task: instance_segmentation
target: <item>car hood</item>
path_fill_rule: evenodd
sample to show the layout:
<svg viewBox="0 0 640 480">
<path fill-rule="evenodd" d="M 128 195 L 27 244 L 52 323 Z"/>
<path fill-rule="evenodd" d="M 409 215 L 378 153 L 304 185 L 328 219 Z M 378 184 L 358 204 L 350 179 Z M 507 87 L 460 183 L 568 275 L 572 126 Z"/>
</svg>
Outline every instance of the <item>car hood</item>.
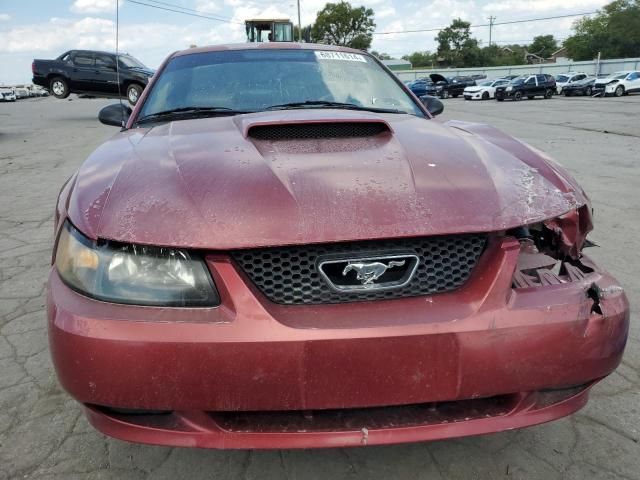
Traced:
<svg viewBox="0 0 640 480">
<path fill-rule="evenodd" d="M 429 77 L 434 83 L 440 82 L 444 82 L 449 83 L 447 79 L 443 76 L 439 74 L 433 73 L 434 74 L 430 74 Z"/>
<path fill-rule="evenodd" d="M 70 221 L 89 237 L 144 244 L 217 249 L 384 238 L 499 231 L 557 216 L 575 208 L 587 198 L 572 179 L 537 151 L 488 126 L 455 122 L 443 123 L 413 116 L 336 110 L 295 110 L 180 121 L 118 133 L 94 152 L 78 171 L 67 208 Z M 370 137 L 317 140 L 254 140 L 247 134 L 255 126 L 326 122 L 379 122 L 390 131 Z"/>
</svg>

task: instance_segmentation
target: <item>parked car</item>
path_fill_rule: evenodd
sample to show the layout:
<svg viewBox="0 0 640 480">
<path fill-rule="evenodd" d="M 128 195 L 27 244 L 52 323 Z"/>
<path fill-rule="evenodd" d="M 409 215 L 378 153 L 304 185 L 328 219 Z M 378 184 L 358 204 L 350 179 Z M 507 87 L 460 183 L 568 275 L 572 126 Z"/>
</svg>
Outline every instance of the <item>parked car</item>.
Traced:
<svg viewBox="0 0 640 480">
<path fill-rule="evenodd" d="M 503 101 L 507 99 L 518 101 L 525 97 L 532 100 L 535 96 L 543 96 L 546 100 L 552 97 L 556 89 L 555 79 L 551 75 L 545 74 L 535 74 L 533 75 L 523 76 L 512 80 L 508 85 L 496 87 L 495 98 L 499 101 Z"/>
<path fill-rule="evenodd" d="M 99 121 L 121 128 L 92 154 L 63 187 L 56 202 L 54 255 L 47 290 L 50 349 L 60 384 L 83 405 L 91 423 L 102 432 L 128 441 L 211 448 L 293 448 L 359 446 L 450 438 L 519 428 L 561 418 L 585 406 L 591 387 L 612 372 L 621 361 L 629 326 L 629 304 L 619 282 L 582 252 L 593 223 L 590 200 L 569 173 L 543 153 L 485 124 L 433 121 L 444 105 L 435 97 L 416 98 L 370 54 L 331 45 L 256 43 L 207 47 L 172 53 L 152 80 L 135 111 L 118 103 L 101 109 Z"/>
<path fill-rule="evenodd" d="M 419 98 L 427 95 L 434 96 L 442 96 L 443 89 L 447 82 L 445 78 L 438 74 L 431 74 L 430 76 L 417 79 L 408 86 L 411 91 Z"/>
<path fill-rule="evenodd" d="M 640 71 L 620 71 L 614 73 L 607 77 L 597 79 L 594 85 L 594 92 L 607 96 L 613 95 L 619 97 L 634 92 L 640 92 Z"/>
<path fill-rule="evenodd" d="M 568 72 L 563 74 L 559 74 L 555 76 L 556 84 L 556 90 L 557 94 L 561 94 L 565 86 L 570 84 L 574 82 L 583 80 L 589 76 L 585 73 L 579 72 Z"/>
<path fill-rule="evenodd" d="M 456 98 L 461 95 L 463 95 L 465 88 L 477 85 L 476 84 L 476 80 L 474 78 L 467 76 L 456 76 L 447 79 L 446 90 L 449 96 Z"/>
<path fill-rule="evenodd" d="M 17 99 L 29 98 L 30 94 L 29 90 L 25 87 L 15 87 L 14 90 Z"/>
<path fill-rule="evenodd" d="M 13 102 L 15 102 L 17 98 L 15 92 L 12 88 L 4 87 L 0 87 L 0 101 Z"/>
<path fill-rule="evenodd" d="M 498 86 L 506 85 L 510 84 L 509 80 L 503 79 L 498 79 L 481 82 L 474 86 L 466 87 L 463 92 L 465 100 L 486 100 L 495 98 L 495 91 Z"/>
<path fill-rule="evenodd" d="M 587 78 L 577 81 L 569 83 L 564 87 L 562 91 L 565 96 L 571 96 L 578 95 L 591 96 L 593 92 L 594 85 L 597 77 L 587 77 Z"/>
<path fill-rule="evenodd" d="M 33 78 L 33 83 L 48 89 L 57 98 L 62 99 L 68 97 L 70 93 L 85 94 L 96 96 L 115 98 L 122 96 L 127 98 L 132 105 L 136 103 L 154 71 L 145 66 L 135 58 L 127 54 L 117 55 L 119 62 L 116 66 L 116 55 L 108 52 L 83 50 L 71 50 L 64 53 L 54 60 L 45 60 L 35 59 L 32 64 Z"/>
</svg>

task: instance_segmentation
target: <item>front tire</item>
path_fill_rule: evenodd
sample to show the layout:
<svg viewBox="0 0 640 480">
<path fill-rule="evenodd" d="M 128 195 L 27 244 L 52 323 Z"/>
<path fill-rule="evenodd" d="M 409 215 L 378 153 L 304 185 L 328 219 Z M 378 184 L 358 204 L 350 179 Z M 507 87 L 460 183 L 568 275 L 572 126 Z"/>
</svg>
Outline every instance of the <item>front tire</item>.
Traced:
<svg viewBox="0 0 640 480">
<path fill-rule="evenodd" d="M 67 81 L 61 77 L 54 77 L 50 82 L 50 89 L 54 97 L 61 99 L 67 98 L 70 94 L 70 92 Z"/>
<path fill-rule="evenodd" d="M 483 92 L 482 96 L 482 100 L 488 100 L 490 99 L 490 95 L 489 92 L 485 92 L 487 91 Z"/>
<path fill-rule="evenodd" d="M 520 101 L 522 98 L 522 92 L 518 91 L 517 90 L 514 94 L 514 100 L 516 101 Z"/>
<path fill-rule="evenodd" d="M 546 99 L 551 99 L 553 95 L 553 91 L 551 89 L 547 89 L 545 92 L 544 97 Z"/>
<path fill-rule="evenodd" d="M 624 87 L 621 85 L 615 89 L 614 95 L 617 97 L 620 97 L 624 95 Z"/>
<path fill-rule="evenodd" d="M 144 88 L 137 84 L 130 84 L 127 88 L 126 94 L 128 100 L 130 104 L 135 106 L 142 93 L 143 89 Z"/>
<path fill-rule="evenodd" d="M 587 96 L 591 96 L 592 94 L 592 89 L 591 87 L 587 87 L 585 91 L 585 95 Z"/>
</svg>

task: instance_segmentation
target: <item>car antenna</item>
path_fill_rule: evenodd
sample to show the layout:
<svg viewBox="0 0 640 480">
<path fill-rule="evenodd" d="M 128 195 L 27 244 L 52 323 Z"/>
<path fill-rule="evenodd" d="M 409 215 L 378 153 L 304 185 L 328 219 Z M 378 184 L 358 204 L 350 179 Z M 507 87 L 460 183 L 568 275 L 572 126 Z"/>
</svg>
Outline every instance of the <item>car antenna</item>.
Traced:
<svg viewBox="0 0 640 480">
<path fill-rule="evenodd" d="M 121 87 L 120 77 L 119 72 L 119 6 L 120 0 L 116 0 L 116 53 L 116 76 L 118 88 L 118 96 L 120 105 L 121 117 L 121 124 L 122 130 L 125 130 L 125 125 L 124 106 L 122 102 Z"/>
</svg>

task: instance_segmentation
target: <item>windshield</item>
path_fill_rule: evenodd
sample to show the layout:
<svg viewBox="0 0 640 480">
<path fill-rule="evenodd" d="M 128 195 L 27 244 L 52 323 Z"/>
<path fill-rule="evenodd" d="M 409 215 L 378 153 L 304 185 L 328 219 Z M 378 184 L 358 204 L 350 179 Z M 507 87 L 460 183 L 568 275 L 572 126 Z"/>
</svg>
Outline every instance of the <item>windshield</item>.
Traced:
<svg viewBox="0 0 640 480">
<path fill-rule="evenodd" d="M 616 79 L 625 79 L 629 72 L 616 72 L 610 75 L 612 76 L 609 77 Z"/>
<path fill-rule="evenodd" d="M 555 78 L 556 81 L 559 82 L 568 82 L 568 81 L 570 77 L 566 75 L 557 75 Z"/>
<path fill-rule="evenodd" d="M 118 57 L 122 65 L 123 63 L 125 67 L 132 68 L 146 68 L 145 65 L 133 57 L 128 55 L 119 55 Z"/>
<path fill-rule="evenodd" d="M 367 55 L 328 51 L 281 49 L 253 49 L 206 52 L 179 56 L 172 59 L 160 74 L 141 110 L 139 118 L 170 110 L 189 108 L 223 108 L 238 112 L 260 111 L 276 105 L 307 102 L 338 102 L 352 104 L 362 108 L 389 109 L 420 116 L 424 116 L 421 110 L 392 77 Z M 317 105 L 296 106 L 302 108 L 330 108 L 326 105 Z"/>
<path fill-rule="evenodd" d="M 478 84 L 480 86 L 492 86 L 494 82 L 490 81 L 485 81 Z M 497 82 L 496 83 L 497 85 Z"/>
</svg>

